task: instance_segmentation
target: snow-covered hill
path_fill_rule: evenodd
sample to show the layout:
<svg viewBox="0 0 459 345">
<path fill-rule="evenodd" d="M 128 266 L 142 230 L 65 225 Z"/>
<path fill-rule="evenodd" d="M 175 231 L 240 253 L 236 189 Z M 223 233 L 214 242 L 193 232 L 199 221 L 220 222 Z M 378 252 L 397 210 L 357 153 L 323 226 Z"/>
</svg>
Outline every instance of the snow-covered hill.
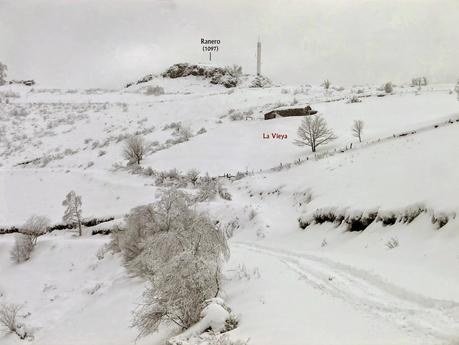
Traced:
<svg viewBox="0 0 459 345">
<path fill-rule="evenodd" d="M 114 216 L 118 221 L 133 207 L 155 201 L 158 189 L 154 175 L 130 173 L 122 154 L 123 141 L 131 134 L 140 134 L 149 145 L 142 166 L 158 172 L 175 168 L 184 173 L 193 168 L 216 177 L 241 172 L 248 175 L 238 180 L 219 178 L 232 196 L 232 201 L 219 199 L 197 205 L 230 230 L 232 256 L 225 269 L 225 299 L 240 317 L 240 326 L 229 333 L 233 339 L 250 339 L 249 344 L 452 344 L 459 339 L 458 217 L 459 173 L 459 103 L 451 93 L 452 85 L 429 85 L 420 90 L 406 86 L 395 87 L 393 94 L 383 96 L 376 86 L 324 90 L 317 86 L 275 86 L 261 89 L 244 86 L 229 89 L 195 77 L 172 79 L 159 77 L 123 90 L 62 90 L 28 89 L 17 86 L 0 86 L 0 206 L 0 228 L 19 226 L 32 214 L 45 215 L 58 224 L 63 216 L 62 199 L 72 189 L 82 195 L 85 218 Z M 23 304 L 29 324 L 36 330 L 34 344 L 133 344 L 137 333 L 130 327 L 131 313 L 141 295 L 144 283 L 127 275 L 118 256 L 108 253 L 98 260 L 96 253 L 110 238 L 92 235 L 89 227 L 83 239 L 74 238 L 68 231 L 57 231 L 41 237 L 30 261 L 17 265 L 10 262 L 8 253 L 13 243 L 13 235 L 0 235 L 0 302 L 8 300 Z M 339 138 L 314 153 L 293 144 L 301 118 L 263 119 L 263 114 L 281 106 L 309 106 L 318 111 Z M 353 120 L 365 121 L 362 144 L 351 135 Z M 160 344 L 170 330 L 166 329 L 141 343 Z M 165 93 L 157 96 L 144 94 L 149 85 L 162 87 Z M 16 336 L 0 334 L 0 343 L 13 344 L 21 342 Z M 184 139 L 176 128 L 189 129 L 192 135 Z M 364 218 L 369 223 L 358 229 L 351 224 Z M 352 96 L 360 97 L 361 103 L 347 103 Z M 286 139 L 273 139 L 271 133 L 286 135 Z M 409 223 L 403 217 L 419 210 Z"/>
</svg>

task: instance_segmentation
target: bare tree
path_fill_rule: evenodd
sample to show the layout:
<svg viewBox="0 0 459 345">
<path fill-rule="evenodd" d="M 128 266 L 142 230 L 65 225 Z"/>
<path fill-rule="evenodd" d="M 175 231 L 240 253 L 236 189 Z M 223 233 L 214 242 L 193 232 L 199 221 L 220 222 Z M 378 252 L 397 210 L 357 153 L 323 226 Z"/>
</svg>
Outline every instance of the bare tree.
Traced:
<svg viewBox="0 0 459 345">
<path fill-rule="evenodd" d="M 352 128 L 353 136 L 358 138 L 360 143 L 362 140 L 362 134 L 364 126 L 364 122 L 361 120 L 354 120 Z"/>
<path fill-rule="evenodd" d="M 0 86 L 5 84 L 6 82 L 5 77 L 6 79 L 7 73 L 7 66 L 4 64 L 0 62 Z"/>
<path fill-rule="evenodd" d="M 124 158 L 128 160 L 131 163 L 135 163 L 140 164 L 141 161 L 145 152 L 146 146 L 144 141 L 142 137 L 138 136 L 131 136 L 127 138 L 124 146 L 123 153 Z"/>
<path fill-rule="evenodd" d="M 77 224 L 79 232 L 79 236 L 82 236 L 82 208 L 81 210 L 82 205 L 81 196 L 78 196 L 73 190 L 67 194 L 65 199 L 61 204 L 66 207 L 66 209 L 63 217 L 63 221 L 70 224 Z"/>
<path fill-rule="evenodd" d="M 31 237 L 33 244 L 35 245 L 39 236 L 43 235 L 49 230 L 50 221 L 47 217 L 34 215 L 29 217 L 19 231 L 21 233 Z"/>
<path fill-rule="evenodd" d="M 326 122 L 323 118 L 319 116 L 314 115 L 312 116 L 306 116 L 303 120 L 300 126 L 297 131 L 298 139 L 296 139 L 294 143 L 299 146 L 311 146 L 312 152 L 316 152 L 316 148 L 320 145 L 328 143 L 336 139 L 337 138 L 331 129 L 328 128 Z"/>
</svg>

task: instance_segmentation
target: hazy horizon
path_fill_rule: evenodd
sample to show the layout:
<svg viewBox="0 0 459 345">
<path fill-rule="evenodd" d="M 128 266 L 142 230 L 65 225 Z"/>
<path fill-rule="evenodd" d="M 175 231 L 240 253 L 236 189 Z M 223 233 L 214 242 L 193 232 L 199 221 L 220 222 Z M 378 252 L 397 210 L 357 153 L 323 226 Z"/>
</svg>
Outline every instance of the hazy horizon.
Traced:
<svg viewBox="0 0 459 345">
<path fill-rule="evenodd" d="M 307 83 L 319 83 L 327 77 L 334 84 L 357 84 L 407 81 L 414 77 L 423 76 L 434 82 L 454 82 L 459 76 L 459 24 L 459 0 L 396 0 L 350 1 L 328 0 L 303 1 L 257 0 L 249 2 L 242 1 L 168 0 L 147 1 L 97 0 L 41 0 L 0 0 L 0 61 L 8 65 L 8 79 L 35 79 L 39 85 L 54 87 L 118 87 L 149 73 L 157 73 L 176 62 L 208 63 L 208 54 L 201 52 L 200 38 L 221 39 L 221 50 L 213 55 L 213 63 L 218 65 L 241 64 L 245 73 L 255 73 L 256 38 L 262 37 L 262 73 L 275 81 L 294 84 Z"/>
</svg>

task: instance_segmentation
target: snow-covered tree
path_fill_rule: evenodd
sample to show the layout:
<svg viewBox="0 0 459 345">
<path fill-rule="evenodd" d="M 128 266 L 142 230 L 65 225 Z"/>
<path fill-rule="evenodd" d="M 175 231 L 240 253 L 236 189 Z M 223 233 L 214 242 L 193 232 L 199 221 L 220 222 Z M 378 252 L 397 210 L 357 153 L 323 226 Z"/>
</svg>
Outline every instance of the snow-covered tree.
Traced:
<svg viewBox="0 0 459 345">
<path fill-rule="evenodd" d="M 133 163 L 140 164 L 146 149 L 145 143 L 142 137 L 138 136 L 131 136 L 127 138 L 123 149 L 123 154 L 124 158 L 128 160 L 130 164 Z"/>
<path fill-rule="evenodd" d="M 50 221 L 47 217 L 34 215 L 29 217 L 20 230 L 21 233 L 27 235 L 31 237 L 34 245 L 36 244 L 38 237 L 45 234 L 49 230 Z"/>
<path fill-rule="evenodd" d="M 82 205 L 81 196 L 77 195 L 74 191 L 70 191 L 66 196 L 66 197 L 62 203 L 62 205 L 66 207 L 63 218 L 63 221 L 69 224 L 75 224 L 78 226 L 79 236 L 82 236 Z"/>
<path fill-rule="evenodd" d="M 311 146 L 312 152 L 316 152 L 316 148 L 321 145 L 331 142 L 337 138 L 331 129 L 329 129 L 325 120 L 321 117 L 317 115 L 310 116 L 306 116 L 303 120 L 300 126 L 297 131 L 298 139 L 296 139 L 294 143 L 299 146 Z"/>
<path fill-rule="evenodd" d="M 364 126 L 364 122 L 361 120 L 355 120 L 353 123 L 352 130 L 353 136 L 358 138 L 360 143 L 362 140 L 361 138 L 362 136 Z"/>
<path fill-rule="evenodd" d="M 327 79 L 322 83 L 322 85 L 326 91 L 327 90 L 330 88 L 331 84 L 331 82 Z"/>
<path fill-rule="evenodd" d="M 130 214 L 127 219 L 127 225 L 120 240 L 120 248 L 130 269 L 147 277 L 151 285 L 144 295 L 144 302 L 136 312 L 133 324 L 138 327 L 141 336 L 156 330 L 161 323 L 173 323 L 185 328 L 199 320 L 199 316 L 204 301 L 217 295 L 220 289 L 221 273 L 221 262 L 230 255 L 226 240 L 221 230 L 204 214 L 198 213 L 192 205 L 188 195 L 175 189 L 164 191 L 159 201 L 153 204 L 136 208 Z"/>
<path fill-rule="evenodd" d="M 4 64 L 0 62 L 0 86 L 5 84 L 6 82 L 5 77 L 6 79 L 7 73 L 7 66 Z"/>
</svg>

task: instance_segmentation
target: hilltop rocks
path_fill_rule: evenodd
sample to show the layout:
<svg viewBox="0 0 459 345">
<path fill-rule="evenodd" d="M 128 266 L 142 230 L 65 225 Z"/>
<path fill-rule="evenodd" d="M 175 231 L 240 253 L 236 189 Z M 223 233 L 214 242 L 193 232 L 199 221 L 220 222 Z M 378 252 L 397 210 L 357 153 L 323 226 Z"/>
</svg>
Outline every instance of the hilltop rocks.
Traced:
<svg viewBox="0 0 459 345">
<path fill-rule="evenodd" d="M 240 82 L 242 74 L 242 67 L 236 65 L 223 67 L 218 67 L 203 65 L 184 63 L 179 63 L 173 65 L 160 75 L 161 77 L 174 79 L 178 78 L 189 77 L 187 76 L 201 77 L 205 79 L 209 79 L 209 83 L 216 85 L 222 85 L 228 88 L 236 87 Z M 125 85 L 126 88 L 153 80 L 158 75 L 149 74 L 135 82 L 130 82 Z M 263 87 L 268 83 L 263 76 L 263 80 L 259 80 L 257 85 L 251 87 Z"/>
<path fill-rule="evenodd" d="M 229 88 L 234 87 L 238 85 L 242 74 L 242 68 L 235 65 L 231 67 L 218 67 L 202 65 L 196 65 L 185 63 L 179 63 L 172 66 L 162 73 L 162 77 L 167 78 L 178 78 L 190 76 L 205 77 L 203 78 L 210 79 L 210 84 L 219 84 Z"/>
</svg>

